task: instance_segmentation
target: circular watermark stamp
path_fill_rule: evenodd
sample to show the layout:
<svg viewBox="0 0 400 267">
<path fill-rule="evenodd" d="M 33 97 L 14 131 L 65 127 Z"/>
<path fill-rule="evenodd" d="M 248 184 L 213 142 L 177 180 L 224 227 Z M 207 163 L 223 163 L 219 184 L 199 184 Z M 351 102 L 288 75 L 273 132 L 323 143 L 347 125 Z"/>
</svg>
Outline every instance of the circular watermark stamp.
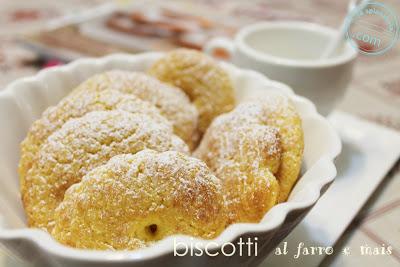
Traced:
<svg viewBox="0 0 400 267">
<path fill-rule="evenodd" d="M 364 1 L 351 12 L 346 19 L 346 37 L 354 47 L 358 49 L 362 53 L 368 55 L 379 55 L 384 53 L 393 47 L 398 40 L 399 34 L 399 23 L 396 14 L 387 6 L 379 2 L 366 2 Z"/>
</svg>

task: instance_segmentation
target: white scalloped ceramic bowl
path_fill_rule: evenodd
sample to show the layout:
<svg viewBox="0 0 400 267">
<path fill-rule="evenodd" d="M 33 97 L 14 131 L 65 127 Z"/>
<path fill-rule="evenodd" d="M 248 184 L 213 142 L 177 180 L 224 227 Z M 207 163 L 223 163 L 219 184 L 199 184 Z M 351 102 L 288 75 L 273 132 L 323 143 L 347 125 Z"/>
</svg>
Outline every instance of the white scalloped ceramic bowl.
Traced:
<svg viewBox="0 0 400 267">
<path fill-rule="evenodd" d="M 301 220 L 316 202 L 333 180 L 336 174 L 334 159 L 340 153 L 341 147 L 340 139 L 326 119 L 317 113 L 313 104 L 306 99 L 295 95 L 290 88 L 282 84 L 268 79 L 264 76 L 253 71 L 240 69 L 225 63 L 220 63 L 229 73 L 235 87 L 239 101 L 255 93 L 264 94 L 272 91 L 288 95 L 293 101 L 302 118 L 305 137 L 305 148 L 302 175 L 292 192 L 288 201 L 272 208 L 259 224 L 237 224 L 229 226 L 220 236 L 211 241 L 197 239 L 187 236 L 173 236 L 165 239 L 148 248 L 134 251 L 92 251 L 75 249 L 61 245 L 48 234 L 43 231 L 26 227 L 24 212 L 20 200 L 17 170 L 19 158 L 19 144 L 25 136 L 29 126 L 47 107 L 56 103 L 74 87 L 93 74 L 112 69 L 122 69 L 136 71 L 145 71 L 162 53 L 147 53 L 139 55 L 115 55 L 97 59 L 82 59 L 61 67 L 56 67 L 42 71 L 35 76 L 17 81 L 0 93 L 0 240 L 7 250 L 18 257 L 33 262 L 58 266 L 240 266 L 244 265 L 257 266 L 268 254 Z M 174 256 L 174 241 L 197 245 L 204 248 L 207 244 L 209 249 L 217 252 L 221 245 L 227 242 L 237 243 L 240 237 L 244 239 L 257 237 L 257 256 L 244 256 L 237 253 L 229 257 L 221 253 L 217 256 Z"/>
</svg>

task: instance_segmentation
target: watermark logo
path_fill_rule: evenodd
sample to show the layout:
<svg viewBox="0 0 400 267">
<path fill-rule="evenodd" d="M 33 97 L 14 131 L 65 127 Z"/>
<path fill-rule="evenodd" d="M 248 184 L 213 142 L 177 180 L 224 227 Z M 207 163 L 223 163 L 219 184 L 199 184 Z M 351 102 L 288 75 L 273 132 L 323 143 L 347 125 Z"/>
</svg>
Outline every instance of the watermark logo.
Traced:
<svg viewBox="0 0 400 267">
<path fill-rule="evenodd" d="M 360 52 L 367 55 L 379 55 L 384 53 L 393 47 L 398 40 L 399 34 L 399 23 L 396 14 L 388 7 L 382 3 L 374 2 L 365 2 L 367 3 L 362 3 L 352 11 L 346 19 L 346 37 L 355 48 L 359 49 Z"/>
</svg>

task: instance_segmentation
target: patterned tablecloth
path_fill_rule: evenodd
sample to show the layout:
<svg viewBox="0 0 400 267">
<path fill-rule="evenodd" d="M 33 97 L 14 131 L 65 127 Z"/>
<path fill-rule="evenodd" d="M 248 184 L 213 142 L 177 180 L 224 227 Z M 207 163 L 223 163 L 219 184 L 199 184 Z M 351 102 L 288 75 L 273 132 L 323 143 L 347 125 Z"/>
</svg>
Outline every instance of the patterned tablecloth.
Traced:
<svg viewBox="0 0 400 267">
<path fill-rule="evenodd" d="M 336 245 L 335 251 L 339 251 L 345 246 L 357 248 L 364 244 L 373 247 L 384 245 L 394 247 L 391 255 L 371 257 L 361 257 L 356 255 L 344 256 L 339 253 L 329 257 L 321 264 L 325 266 L 331 265 L 340 266 L 400 266 L 400 198 L 399 194 L 400 184 L 400 166 L 399 161 L 356 218 Z M 38 66 L 43 66 L 42 60 L 34 53 L 20 45 L 17 39 L 21 36 L 44 29 L 50 19 L 90 8 L 105 1 L 99 0 L 88 0 L 80 1 L 76 0 L 62 1 L 40 0 L 31 1 L 17 0 L 0 0 L 0 89 L 16 78 L 32 74 L 38 71 Z M 374 57 L 360 56 L 355 68 L 354 78 L 339 109 L 400 131 L 400 46 L 398 42 L 393 49 L 383 55 Z M 304 1 L 290 0 L 247 1 L 207 0 L 200 1 L 168 1 L 168 4 L 183 7 L 191 12 L 223 17 L 228 21 L 233 19 L 238 27 L 260 20 L 302 20 L 315 22 L 334 27 L 338 27 L 346 12 L 348 0 L 308 0 Z M 84 40 L 85 45 L 90 45 L 101 54 L 120 50 L 119 48 L 109 47 L 92 41 Z M 400 0 L 382 0 L 385 4 L 389 5 L 396 13 L 400 15 Z M 146 1 L 146 5 L 156 4 L 161 1 Z M 126 4 L 126 0 L 119 0 L 118 4 Z M 55 63 L 50 61 L 43 64 L 50 65 Z"/>
</svg>

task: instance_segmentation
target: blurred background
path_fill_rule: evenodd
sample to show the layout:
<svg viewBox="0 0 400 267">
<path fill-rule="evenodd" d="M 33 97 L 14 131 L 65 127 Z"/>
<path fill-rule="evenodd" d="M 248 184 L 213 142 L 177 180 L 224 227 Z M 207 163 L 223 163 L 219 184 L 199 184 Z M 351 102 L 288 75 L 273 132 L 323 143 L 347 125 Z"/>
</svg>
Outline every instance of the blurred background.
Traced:
<svg viewBox="0 0 400 267">
<path fill-rule="evenodd" d="M 232 37 L 239 28 L 257 21 L 296 20 L 313 22 L 337 28 L 346 13 L 348 0 L 298 0 L 236 1 L 220 0 L 164 1 L 160 0 L 136 1 L 73 0 L 65 1 L 43 0 L 0 0 L 0 91 L 17 78 L 34 74 L 41 69 L 60 65 L 81 57 L 96 57 L 118 52 L 138 53 L 138 52 L 159 50 L 163 51 L 178 47 L 187 47 L 201 50 L 204 44 L 211 38 L 217 36 Z M 400 168 L 398 162 L 385 179 L 383 183 L 351 225 L 336 246 L 338 252 L 324 261 L 322 265 L 372 266 L 376 263 L 382 266 L 400 266 L 400 198 L 398 192 L 400 188 Z M 398 43 L 388 52 L 379 56 L 359 56 L 355 69 L 354 78 L 344 99 L 338 109 L 400 132 L 400 47 Z M 392 255 L 385 257 L 369 257 L 345 256 L 340 253 L 340 248 L 346 246 L 359 246 L 363 244 L 374 246 L 388 243 L 394 248 Z M 385 0 L 384 2 L 400 15 L 400 0 Z M 227 56 L 221 51 L 220 58 Z"/>
<path fill-rule="evenodd" d="M 121 0 L 115 1 L 93 0 L 76 0 L 62 1 L 40 0 L 31 1 L 21 0 L 0 0 L 0 88 L 4 88 L 9 82 L 19 77 L 35 73 L 38 69 L 64 63 L 83 56 L 98 56 L 118 52 L 128 52 L 133 53 L 153 50 L 166 50 L 180 46 L 201 49 L 205 42 L 215 36 L 233 36 L 240 27 L 257 21 L 296 20 L 314 22 L 333 27 L 339 27 L 342 19 L 346 13 L 348 0 L 332 0 L 290 0 L 238 1 L 232 0 L 168 1 L 156 0 L 138 1 Z M 398 44 L 383 56 L 373 57 L 360 55 L 351 87 L 340 108 L 395 129 L 400 130 L 400 84 L 398 73 L 400 62 L 400 48 Z M 400 0 L 385 0 L 384 3 L 400 14 Z"/>
</svg>

